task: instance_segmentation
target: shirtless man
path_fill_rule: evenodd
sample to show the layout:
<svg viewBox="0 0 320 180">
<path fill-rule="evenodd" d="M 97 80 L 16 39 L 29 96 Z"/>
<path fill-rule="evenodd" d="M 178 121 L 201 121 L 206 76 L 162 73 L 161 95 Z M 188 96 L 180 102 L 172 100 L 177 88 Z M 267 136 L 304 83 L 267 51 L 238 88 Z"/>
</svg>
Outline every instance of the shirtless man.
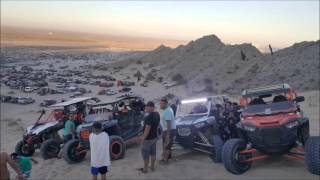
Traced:
<svg viewBox="0 0 320 180">
<path fill-rule="evenodd" d="M 0 180 L 8 180 L 10 179 L 10 175 L 9 171 L 7 167 L 7 164 L 9 164 L 14 171 L 18 174 L 18 180 L 23 179 L 22 173 L 20 171 L 16 165 L 16 164 L 10 157 L 6 152 L 1 152 L 0 155 Z"/>
</svg>

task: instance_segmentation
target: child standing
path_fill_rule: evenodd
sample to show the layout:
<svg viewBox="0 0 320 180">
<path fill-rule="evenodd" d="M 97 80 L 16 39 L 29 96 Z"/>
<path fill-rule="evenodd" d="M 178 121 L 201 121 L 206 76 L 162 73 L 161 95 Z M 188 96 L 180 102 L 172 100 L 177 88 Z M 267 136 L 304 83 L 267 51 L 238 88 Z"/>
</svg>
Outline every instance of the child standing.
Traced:
<svg viewBox="0 0 320 180">
<path fill-rule="evenodd" d="M 108 166 L 110 166 L 109 142 L 109 136 L 106 132 L 102 131 L 102 124 L 99 122 L 94 122 L 93 127 L 93 131 L 89 136 L 91 156 L 91 171 L 93 178 L 93 180 L 97 180 L 97 177 L 100 172 L 101 176 L 101 180 L 106 180 L 106 174 L 108 171 Z"/>
<path fill-rule="evenodd" d="M 23 179 L 27 179 L 31 177 L 31 173 L 32 165 L 31 161 L 35 163 L 35 164 L 39 163 L 37 161 L 30 157 L 19 156 L 17 153 L 12 153 L 11 155 L 11 159 L 15 161 L 18 167 L 22 173 L 23 177 Z"/>
</svg>

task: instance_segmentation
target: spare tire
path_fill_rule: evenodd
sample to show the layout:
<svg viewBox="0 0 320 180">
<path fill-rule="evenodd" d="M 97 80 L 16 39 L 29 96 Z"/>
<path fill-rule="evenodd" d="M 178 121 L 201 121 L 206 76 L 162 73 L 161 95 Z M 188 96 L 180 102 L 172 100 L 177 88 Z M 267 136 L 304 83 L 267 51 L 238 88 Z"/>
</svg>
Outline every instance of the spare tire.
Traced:
<svg viewBox="0 0 320 180">
<path fill-rule="evenodd" d="M 74 139 L 69 141 L 64 145 L 63 150 L 63 158 L 70 164 L 80 162 L 85 158 L 87 152 L 85 151 L 81 152 L 79 148 L 78 150 L 77 148 L 80 142 L 79 141 L 79 140 Z"/>
<path fill-rule="evenodd" d="M 52 158 L 57 157 L 61 149 L 60 144 L 57 140 L 53 139 L 49 139 L 42 143 L 42 144 L 40 148 L 40 153 L 43 159 L 48 159 Z"/>
<path fill-rule="evenodd" d="M 32 156 L 34 154 L 35 150 L 34 146 L 32 146 L 28 144 L 27 144 L 22 140 L 18 142 L 15 147 L 15 151 L 18 155 L 27 156 Z"/>
<path fill-rule="evenodd" d="M 309 137 L 309 138 L 306 143 L 305 150 L 306 154 L 305 155 L 305 161 L 307 165 L 307 167 L 310 173 L 318 175 L 320 175 L 320 137 Z"/>
<path fill-rule="evenodd" d="M 109 146 L 110 156 L 112 160 L 115 160 L 123 158 L 125 154 L 125 145 L 124 140 L 119 136 L 113 135 L 108 139 L 110 139 L 109 144 L 110 144 Z"/>
</svg>

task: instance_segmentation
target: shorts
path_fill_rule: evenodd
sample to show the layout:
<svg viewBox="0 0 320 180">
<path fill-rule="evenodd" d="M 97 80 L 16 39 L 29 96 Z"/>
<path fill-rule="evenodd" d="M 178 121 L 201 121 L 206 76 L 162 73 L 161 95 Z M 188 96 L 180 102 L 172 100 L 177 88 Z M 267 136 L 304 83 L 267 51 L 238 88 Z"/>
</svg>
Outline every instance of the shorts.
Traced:
<svg viewBox="0 0 320 180">
<path fill-rule="evenodd" d="M 142 143 L 141 148 L 141 152 L 143 160 L 149 160 L 147 159 L 151 156 L 155 156 L 156 154 L 156 144 L 158 139 L 157 138 L 153 138 L 155 139 L 146 140 Z"/>
<path fill-rule="evenodd" d="M 170 131 L 169 130 L 170 134 L 169 142 L 166 142 L 166 135 L 168 132 L 168 131 L 164 131 L 162 135 L 162 137 L 164 149 L 168 150 L 172 150 L 171 149 L 173 142 L 174 139 L 176 135 L 176 129 L 172 129 Z"/>
<path fill-rule="evenodd" d="M 22 174 L 24 178 L 25 179 L 26 179 L 30 178 L 31 172 L 32 171 L 26 171 L 22 173 Z"/>
<path fill-rule="evenodd" d="M 108 167 L 107 166 L 103 166 L 101 167 L 91 167 L 91 174 L 97 176 L 99 172 L 101 174 L 106 174 L 108 171 Z"/>
</svg>

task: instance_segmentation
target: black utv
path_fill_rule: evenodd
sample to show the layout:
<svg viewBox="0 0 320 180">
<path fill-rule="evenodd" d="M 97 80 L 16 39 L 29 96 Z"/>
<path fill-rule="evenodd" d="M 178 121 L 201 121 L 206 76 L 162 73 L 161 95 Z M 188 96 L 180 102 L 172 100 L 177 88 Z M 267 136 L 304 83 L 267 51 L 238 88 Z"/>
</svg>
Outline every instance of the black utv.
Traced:
<svg viewBox="0 0 320 180">
<path fill-rule="evenodd" d="M 142 135 L 143 131 L 142 121 L 144 117 L 144 99 L 136 96 L 132 97 L 133 96 L 121 98 L 114 102 L 105 103 L 101 103 L 93 105 L 89 113 L 85 119 L 85 123 L 79 126 L 77 129 L 78 138 L 67 142 L 63 148 L 63 158 L 69 163 L 76 163 L 82 161 L 85 157 L 87 152 L 90 148 L 89 140 L 89 136 L 92 131 L 92 126 L 94 122 L 99 121 L 102 123 L 103 129 L 106 133 L 107 132 L 110 138 L 110 156 L 112 160 L 120 159 L 125 156 L 126 145 L 125 144 L 136 140 Z"/>
<path fill-rule="evenodd" d="M 177 109 L 176 115 L 177 133 L 175 142 L 181 146 L 186 149 L 190 149 L 208 153 L 214 162 L 221 162 L 221 153 L 223 145 L 223 141 L 221 136 L 221 132 L 218 123 L 215 118 L 214 114 L 215 108 L 217 104 L 222 105 L 228 98 L 225 96 L 213 96 L 209 97 L 196 99 L 182 100 L 178 106 Z"/>
</svg>

